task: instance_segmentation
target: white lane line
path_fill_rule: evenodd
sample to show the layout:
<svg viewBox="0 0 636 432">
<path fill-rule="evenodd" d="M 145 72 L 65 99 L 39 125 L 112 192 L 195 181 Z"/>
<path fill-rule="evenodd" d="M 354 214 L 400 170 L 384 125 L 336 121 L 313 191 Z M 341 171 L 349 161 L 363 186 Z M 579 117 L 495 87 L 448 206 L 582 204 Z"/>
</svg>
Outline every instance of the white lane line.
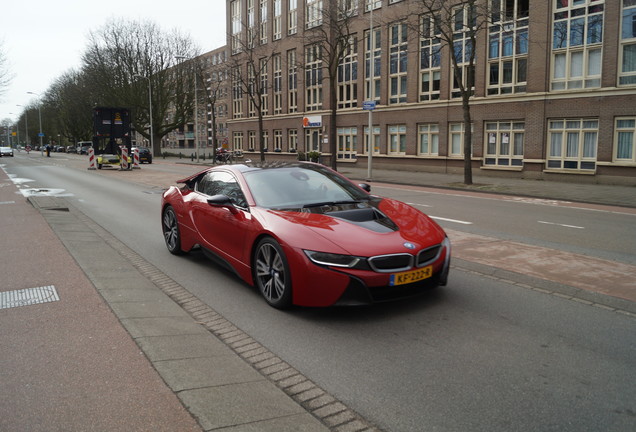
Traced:
<svg viewBox="0 0 636 432">
<path fill-rule="evenodd" d="M 465 221 L 451 219 L 433 216 L 431 215 L 428 216 L 433 219 L 438 220 L 455 223 L 467 225 L 471 225 L 474 223 Z"/>
<path fill-rule="evenodd" d="M 544 221 L 538 221 L 538 223 L 552 225 L 560 226 L 568 228 L 581 229 L 585 229 L 584 227 L 571 225 L 566 224 L 562 224 Z"/>
<path fill-rule="evenodd" d="M 409 202 L 407 204 L 411 205 L 412 206 L 427 207 L 431 207 L 431 205 L 421 204 Z"/>
</svg>

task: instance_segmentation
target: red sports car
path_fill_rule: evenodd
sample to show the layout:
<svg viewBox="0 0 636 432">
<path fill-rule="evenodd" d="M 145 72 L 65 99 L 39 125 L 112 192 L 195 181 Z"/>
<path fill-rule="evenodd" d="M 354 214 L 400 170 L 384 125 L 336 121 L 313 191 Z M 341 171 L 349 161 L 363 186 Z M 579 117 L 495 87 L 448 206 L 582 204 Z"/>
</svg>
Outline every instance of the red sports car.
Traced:
<svg viewBox="0 0 636 432">
<path fill-rule="evenodd" d="M 219 258 L 242 279 L 258 288 L 267 302 L 272 306 L 282 309 L 291 305 L 321 306 L 370 303 L 411 296 L 428 288 L 446 284 L 450 265 L 450 241 L 441 227 L 422 212 L 402 202 L 369 194 L 367 185 L 357 185 L 338 173 L 320 164 L 297 162 L 269 164 L 258 166 L 234 165 L 216 166 L 179 181 L 183 187 L 172 186 L 162 196 L 162 228 L 168 250 L 175 255 L 186 252 L 198 245 L 207 253 Z"/>
</svg>

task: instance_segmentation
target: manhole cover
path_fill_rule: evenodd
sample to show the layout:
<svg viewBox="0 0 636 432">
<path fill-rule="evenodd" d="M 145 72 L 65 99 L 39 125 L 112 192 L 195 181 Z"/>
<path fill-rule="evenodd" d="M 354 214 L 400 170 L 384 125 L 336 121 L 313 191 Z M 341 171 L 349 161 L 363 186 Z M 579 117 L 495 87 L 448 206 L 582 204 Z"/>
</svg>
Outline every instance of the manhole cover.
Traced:
<svg viewBox="0 0 636 432">
<path fill-rule="evenodd" d="M 50 302 L 59 301 L 59 297 L 55 287 L 51 285 L 52 286 L 47 286 L 10 291 L 4 292 L 0 292 L 0 309 L 10 308 L 30 305 Z"/>
</svg>

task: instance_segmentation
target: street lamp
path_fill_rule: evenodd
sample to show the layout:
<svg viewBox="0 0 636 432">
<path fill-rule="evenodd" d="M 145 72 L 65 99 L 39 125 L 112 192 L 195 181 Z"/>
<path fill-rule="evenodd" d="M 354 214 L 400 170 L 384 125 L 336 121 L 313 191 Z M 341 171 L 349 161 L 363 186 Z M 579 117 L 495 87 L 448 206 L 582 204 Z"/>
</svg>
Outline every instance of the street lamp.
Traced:
<svg viewBox="0 0 636 432">
<path fill-rule="evenodd" d="M 39 140 L 41 153 L 43 156 L 43 136 L 42 129 L 41 108 L 41 102 L 39 102 L 38 105 L 39 125 Z M 27 94 L 37 95 L 39 99 L 40 95 L 40 94 L 33 92 L 27 92 Z"/>
<path fill-rule="evenodd" d="M 195 69 L 194 80 L 194 139 L 197 164 L 199 161 L 199 147 L 198 114 L 197 91 L 197 77 Z M 174 57 L 179 60 L 185 60 L 189 58 L 182 55 L 178 55 Z"/>
<path fill-rule="evenodd" d="M 154 148 L 153 127 L 152 123 L 153 119 L 152 112 L 152 93 L 151 82 L 150 77 L 139 75 L 134 75 L 134 77 L 142 78 L 148 80 L 149 107 L 149 119 L 150 141 L 150 145 L 151 153 L 154 157 Z"/>
<path fill-rule="evenodd" d="M 25 148 L 30 145 L 28 131 L 28 111 L 26 107 L 17 104 L 16 106 L 24 108 L 25 118 L 25 134 L 26 132 L 25 139 Z"/>
</svg>

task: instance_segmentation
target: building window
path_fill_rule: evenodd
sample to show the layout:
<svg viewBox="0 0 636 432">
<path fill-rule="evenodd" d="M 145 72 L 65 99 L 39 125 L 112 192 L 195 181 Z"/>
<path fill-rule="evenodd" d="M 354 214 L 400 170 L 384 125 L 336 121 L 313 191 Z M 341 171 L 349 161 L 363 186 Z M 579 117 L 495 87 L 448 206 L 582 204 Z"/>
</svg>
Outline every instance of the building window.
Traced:
<svg viewBox="0 0 636 432">
<path fill-rule="evenodd" d="M 289 129 L 288 132 L 288 148 L 290 152 L 293 151 L 297 151 L 298 149 L 298 133 L 297 129 Z"/>
<path fill-rule="evenodd" d="M 338 68 L 338 108 L 351 108 L 357 106 L 357 81 L 358 77 L 357 72 L 358 67 L 357 52 L 357 39 L 354 35 L 344 41 L 346 48 L 343 56 Z"/>
<path fill-rule="evenodd" d="M 489 166 L 499 166 L 506 167 L 508 166 L 519 167 L 523 166 L 523 159 L 525 128 L 525 124 L 521 122 L 500 121 L 502 122 L 490 122 L 486 123 L 486 143 L 484 165 Z"/>
<path fill-rule="evenodd" d="M 389 49 L 390 53 L 389 68 L 390 92 L 389 103 L 394 104 L 401 103 L 405 103 L 407 99 L 408 43 L 408 27 L 406 23 L 398 23 L 390 26 L 390 44 Z"/>
<path fill-rule="evenodd" d="M 406 155 L 406 132 L 407 130 L 406 125 L 389 125 L 387 131 L 388 129 L 388 155 Z"/>
<path fill-rule="evenodd" d="M 371 10 L 379 9 L 380 8 L 382 4 L 382 0 L 365 0 L 365 11 L 367 12 Z"/>
<path fill-rule="evenodd" d="M 253 48 L 256 37 L 255 24 L 255 19 L 256 21 L 255 14 L 256 14 L 254 0 L 247 0 L 247 48 Z"/>
<path fill-rule="evenodd" d="M 418 127 L 418 156 L 439 156 L 439 124 L 420 124 Z"/>
<path fill-rule="evenodd" d="M 317 128 L 306 128 L 305 131 L 305 147 L 307 152 L 314 151 L 321 152 L 322 133 L 321 129 Z"/>
<path fill-rule="evenodd" d="M 476 30 L 476 18 L 475 5 L 471 3 L 453 9 L 453 40 L 453 53 L 459 74 L 455 74 L 454 67 L 451 67 L 452 89 L 452 97 L 457 98 L 461 97 L 463 89 L 473 95 L 474 91 L 474 64 L 472 70 L 470 70 L 470 59 L 473 54 L 473 48 L 471 40 L 471 36 Z"/>
<path fill-rule="evenodd" d="M 357 139 L 358 135 L 356 127 L 351 127 L 349 128 L 338 128 L 337 131 L 337 159 L 342 160 L 352 160 L 356 159 L 357 149 Z"/>
<path fill-rule="evenodd" d="M 294 50 L 287 51 L 288 84 L 288 113 L 294 113 L 298 111 L 298 84 L 297 80 L 298 70 L 298 66 L 296 60 L 296 51 Z"/>
<path fill-rule="evenodd" d="M 274 75 L 273 90 L 274 104 L 273 111 L 274 115 L 281 114 L 282 112 L 282 62 L 280 53 L 273 56 L 273 67 Z"/>
<path fill-rule="evenodd" d="M 240 53 L 241 49 L 241 38 L 242 22 L 241 9 L 241 1 L 237 0 L 231 1 L 230 11 L 231 9 L 231 29 L 232 33 L 231 42 L 231 46 L 232 54 Z"/>
<path fill-rule="evenodd" d="M 603 22 L 604 0 L 578 0 L 573 2 L 564 0 L 557 0 L 554 14 L 552 52 L 553 64 L 551 90 L 564 90 L 600 87 L 601 81 L 602 45 Z"/>
<path fill-rule="evenodd" d="M 273 31 L 273 40 L 278 40 L 282 38 L 282 0 L 274 0 L 274 8 Z"/>
<path fill-rule="evenodd" d="M 369 31 L 365 31 L 365 45 L 366 49 L 365 56 L 365 100 L 374 100 L 379 101 L 381 93 L 380 89 L 381 69 L 381 30 L 378 28 L 374 28 L 373 33 L 373 37 L 369 39 Z M 373 70 L 370 66 L 371 56 L 372 58 Z M 373 79 L 373 86 L 369 85 Z"/>
<path fill-rule="evenodd" d="M 629 118 L 620 118 L 616 119 L 615 136 L 616 143 L 615 141 L 614 162 L 621 162 L 636 163 L 636 117 Z"/>
<path fill-rule="evenodd" d="M 450 157 L 464 157 L 464 138 L 465 132 L 464 123 L 463 122 L 459 123 L 451 123 L 449 126 L 449 153 L 448 153 Z M 471 157 L 472 155 L 472 147 L 474 143 L 471 142 Z M 471 126 L 471 132 L 472 130 L 472 124 Z"/>
<path fill-rule="evenodd" d="M 254 151 L 258 149 L 258 147 L 256 139 L 256 132 L 254 131 L 249 131 L 248 134 L 248 150 L 250 151 Z"/>
<path fill-rule="evenodd" d="M 306 19 L 305 28 L 309 29 L 318 26 L 322 24 L 322 16 L 323 0 L 306 0 Z"/>
<path fill-rule="evenodd" d="M 352 17 L 358 14 L 358 0 L 338 0 L 339 2 L 338 7 L 339 19 L 347 19 Z"/>
<path fill-rule="evenodd" d="M 549 144 L 547 165 L 547 169 L 595 170 L 596 166 L 597 143 L 598 137 L 598 120 L 594 119 L 557 119 L 549 121 L 548 140 Z"/>
<path fill-rule="evenodd" d="M 269 135 L 268 131 L 263 131 L 262 134 L 263 140 L 263 144 L 265 151 L 270 151 L 270 149 L 268 147 L 268 143 Z"/>
<path fill-rule="evenodd" d="M 373 154 L 380 154 L 380 126 L 373 126 L 373 132 L 372 136 L 373 144 Z M 368 154 L 369 142 L 369 130 L 368 126 L 364 128 L 364 154 Z"/>
<path fill-rule="evenodd" d="M 268 0 L 260 0 L 260 21 L 261 19 L 260 26 L 260 44 L 266 44 L 268 40 L 268 9 L 267 4 Z"/>
<path fill-rule="evenodd" d="M 243 117 L 243 91 L 239 77 L 241 72 L 238 68 L 234 68 L 232 73 L 233 77 L 232 82 L 232 100 L 233 118 L 238 119 Z"/>
<path fill-rule="evenodd" d="M 243 132 L 233 132 L 232 141 L 233 139 L 233 150 L 243 150 Z"/>
<path fill-rule="evenodd" d="M 274 151 L 281 152 L 282 150 L 282 130 L 274 130 L 274 141 L 273 145 Z"/>
<path fill-rule="evenodd" d="M 488 67 L 489 79 L 487 93 L 491 95 L 517 93 L 526 91 L 527 72 L 529 0 L 510 0 L 506 1 L 492 0 L 491 24 L 489 30 Z"/>
<path fill-rule="evenodd" d="M 260 94 L 261 100 L 261 111 L 262 115 L 269 115 L 269 87 L 268 68 L 269 64 L 268 59 L 261 59 L 259 63 Z"/>
<path fill-rule="evenodd" d="M 313 111 L 322 109 L 322 54 L 321 46 L 317 45 L 312 45 L 307 47 L 306 52 L 305 70 L 306 104 L 306 111 Z"/>
<path fill-rule="evenodd" d="M 439 37 L 439 33 L 434 24 L 434 18 L 430 15 L 424 15 L 421 22 L 420 41 L 420 76 L 419 99 L 421 101 L 439 100 L 440 96 L 440 88 L 441 74 L 440 70 L 441 62 L 441 41 Z"/>
<path fill-rule="evenodd" d="M 289 0 L 288 6 L 287 25 L 287 35 L 297 34 L 297 23 L 298 19 L 297 8 L 297 0 Z"/>
<path fill-rule="evenodd" d="M 621 25 L 620 69 L 619 85 L 636 85 L 636 0 L 623 0 L 622 18 Z"/>
</svg>

